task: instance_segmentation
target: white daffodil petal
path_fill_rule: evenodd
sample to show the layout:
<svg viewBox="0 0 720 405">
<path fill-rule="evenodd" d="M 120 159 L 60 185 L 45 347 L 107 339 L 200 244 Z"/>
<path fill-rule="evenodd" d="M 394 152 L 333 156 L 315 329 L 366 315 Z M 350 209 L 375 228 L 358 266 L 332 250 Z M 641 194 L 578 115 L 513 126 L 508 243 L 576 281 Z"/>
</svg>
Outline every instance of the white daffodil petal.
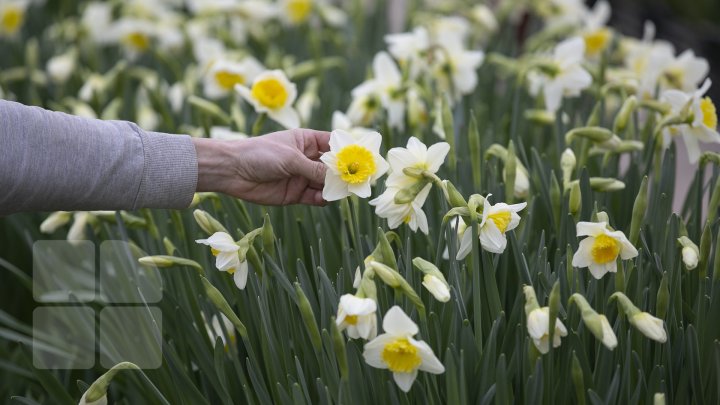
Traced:
<svg viewBox="0 0 720 405">
<path fill-rule="evenodd" d="M 402 373 L 394 372 L 393 375 L 394 380 L 400 389 L 405 392 L 409 392 L 412 387 L 412 385 L 417 376 L 418 371 L 416 370 L 409 373 Z"/>
<path fill-rule="evenodd" d="M 440 361 L 435 355 L 430 347 L 426 342 L 422 341 L 418 341 L 414 339 L 410 338 L 409 341 L 412 344 L 418 349 L 418 353 L 422 360 L 419 370 L 429 372 L 435 374 L 442 374 L 445 370 L 444 365 Z"/>
<path fill-rule="evenodd" d="M 399 306 L 393 306 L 385 315 L 383 321 L 383 329 L 384 331 L 393 335 L 413 335 L 417 334 L 419 330 L 417 325 L 411 320 Z"/>
</svg>

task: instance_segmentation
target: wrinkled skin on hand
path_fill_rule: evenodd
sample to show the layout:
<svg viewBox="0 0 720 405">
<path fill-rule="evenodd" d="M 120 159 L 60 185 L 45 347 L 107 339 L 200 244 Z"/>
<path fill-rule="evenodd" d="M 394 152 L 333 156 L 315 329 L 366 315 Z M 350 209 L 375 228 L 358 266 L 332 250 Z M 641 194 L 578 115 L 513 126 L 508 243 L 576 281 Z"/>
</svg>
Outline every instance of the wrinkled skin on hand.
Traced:
<svg viewBox="0 0 720 405">
<path fill-rule="evenodd" d="M 285 205 L 294 204 L 325 205 L 322 195 L 326 168 L 319 160 L 321 154 L 329 150 L 330 133 L 308 129 L 295 129 L 275 132 L 265 135 L 246 139 L 229 141 L 208 139 L 194 139 L 197 153 L 199 170 L 197 191 L 212 191 L 221 192 L 250 202 L 267 205 Z"/>
</svg>

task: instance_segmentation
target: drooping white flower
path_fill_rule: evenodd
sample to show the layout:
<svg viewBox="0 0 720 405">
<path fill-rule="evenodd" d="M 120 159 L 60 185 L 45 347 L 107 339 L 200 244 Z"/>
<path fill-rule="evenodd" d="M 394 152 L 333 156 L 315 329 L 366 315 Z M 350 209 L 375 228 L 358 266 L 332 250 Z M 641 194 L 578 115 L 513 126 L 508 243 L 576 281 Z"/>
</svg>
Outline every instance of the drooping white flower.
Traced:
<svg viewBox="0 0 720 405">
<path fill-rule="evenodd" d="M 585 41 L 580 37 L 573 37 L 559 43 L 555 48 L 550 63 L 554 72 L 540 72 L 533 70 L 528 75 L 531 93 L 536 96 L 541 90 L 545 103 L 545 108 L 549 111 L 554 112 L 558 110 L 564 97 L 578 97 L 581 91 L 589 87 L 592 83 L 592 77 L 582 66 L 585 50 Z"/>
<path fill-rule="evenodd" d="M 520 218 L 517 213 L 527 206 L 527 202 L 509 205 L 505 203 L 498 203 L 492 206 L 487 199 L 492 195 L 489 194 L 484 200 L 484 205 L 482 219 L 479 225 L 479 237 L 482 248 L 489 252 L 496 253 L 502 253 L 505 249 L 507 245 L 507 241 L 505 233 L 515 228 L 519 225 Z M 472 227 L 467 227 L 463 235 L 457 254 L 456 259 L 461 260 L 465 258 L 472 250 Z"/>
<path fill-rule="evenodd" d="M 346 330 L 348 337 L 355 339 L 362 338 L 368 340 L 375 338 L 377 334 L 377 319 L 376 312 L 377 306 L 375 300 L 368 298 L 360 298 L 350 294 L 346 294 L 341 296 L 336 319 L 336 324 L 340 330 Z"/>
<path fill-rule="evenodd" d="M 413 336 L 419 332 L 418 326 L 397 306 L 393 306 L 386 314 L 383 320 L 383 328 L 385 332 L 364 345 L 363 356 L 367 364 L 373 367 L 391 370 L 394 380 L 401 390 L 408 392 L 417 376 L 418 370 L 438 374 L 444 373 L 445 369 L 443 365 L 434 354 L 429 345 L 422 341 L 415 340 Z"/>
<path fill-rule="evenodd" d="M 610 231 L 607 227 L 607 222 L 578 222 L 576 226 L 577 230 L 577 236 L 588 236 L 580 242 L 578 249 L 573 256 L 572 265 L 579 268 L 588 267 L 592 275 L 597 279 L 602 278 L 607 272 L 617 272 L 617 265 L 616 261 L 618 256 L 623 260 L 627 260 L 637 256 L 639 251 L 631 244 L 622 231 Z"/>
<path fill-rule="evenodd" d="M 375 206 L 375 214 L 380 217 L 387 219 L 388 225 L 392 230 L 404 223 L 408 225 L 414 233 L 418 229 L 425 234 L 429 233 L 427 218 L 422 208 L 433 185 L 428 183 L 417 195 L 411 202 L 401 204 L 395 203 L 395 197 L 402 189 L 398 187 L 388 187 L 381 195 L 369 202 L 369 204 Z"/>
<path fill-rule="evenodd" d="M 238 62 L 222 59 L 218 60 L 211 64 L 203 80 L 205 94 L 208 98 L 217 99 L 228 95 L 235 87 L 235 85 L 247 85 L 253 82 L 258 75 L 264 70 L 263 66 L 255 59 L 251 57 L 247 57 Z"/>
<path fill-rule="evenodd" d="M 610 324 L 605 315 L 600 314 L 599 317 L 602 327 L 602 342 L 607 348 L 611 350 L 615 348 L 618 344 L 616 336 Z"/>
<path fill-rule="evenodd" d="M 691 121 L 686 124 L 674 125 L 665 130 L 665 140 L 668 145 L 667 138 L 677 135 L 681 135 L 686 146 L 690 163 L 694 164 L 698 162 L 701 153 L 699 141 L 710 143 L 720 143 L 720 135 L 717 131 L 717 124 L 718 120 L 716 106 L 709 97 L 703 97 L 712 84 L 708 78 L 701 88 L 693 93 L 687 93 L 677 90 L 668 90 L 662 93 L 661 100 L 669 104 L 671 108 L 670 114 L 682 114 L 685 108 L 689 107 Z"/>
<path fill-rule="evenodd" d="M 667 340 L 667 335 L 664 326 L 663 320 L 655 317 L 646 312 L 640 312 L 629 317 L 629 322 L 645 336 L 660 343 L 665 343 Z"/>
<path fill-rule="evenodd" d="M 327 167 L 325 183 L 323 190 L 323 198 L 328 201 L 338 200 L 353 194 L 363 198 L 369 197 L 371 193 L 371 183 L 384 174 L 388 169 L 388 164 L 379 154 L 382 138 L 380 134 L 376 132 L 369 133 L 356 140 L 350 133 L 342 130 L 335 130 L 331 133 L 330 142 L 330 151 L 323 154 L 321 159 Z"/>
<path fill-rule="evenodd" d="M 549 306 L 533 309 L 527 316 L 527 325 L 528 333 L 537 349 L 544 355 L 549 351 L 549 326 L 550 322 L 549 311 Z M 556 319 L 553 337 L 553 347 L 559 347 L 561 343 L 561 337 L 567 336 L 567 329 L 560 319 Z"/>
<path fill-rule="evenodd" d="M 241 84 L 235 85 L 236 91 L 247 101 L 254 106 L 257 113 L 265 113 L 272 119 L 289 129 L 298 128 L 300 125 L 300 119 L 298 113 L 292 106 L 297 96 L 297 90 L 295 84 L 290 82 L 284 73 L 279 70 L 271 70 L 259 74 L 254 80 L 251 89 Z"/>
<path fill-rule="evenodd" d="M 216 258 L 216 268 L 221 271 L 226 272 L 233 275 L 234 282 L 239 289 L 244 289 L 247 283 L 248 271 L 248 265 L 246 260 L 241 261 L 238 253 L 240 248 L 230 235 L 224 232 L 216 232 L 208 238 L 196 240 L 196 243 L 204 244 L 211 247 L 211 252 Z"/>
</svg>

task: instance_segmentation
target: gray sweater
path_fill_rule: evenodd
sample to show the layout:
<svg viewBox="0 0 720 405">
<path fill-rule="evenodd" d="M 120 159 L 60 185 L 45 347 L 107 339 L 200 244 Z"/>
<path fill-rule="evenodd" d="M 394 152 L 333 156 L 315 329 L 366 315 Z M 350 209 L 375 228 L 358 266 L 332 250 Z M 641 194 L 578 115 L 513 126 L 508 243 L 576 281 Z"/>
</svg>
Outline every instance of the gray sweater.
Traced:
<svg viewBox="0 0 720 405">
<path fill-rule="evenodd" d="M 198 169 L 196 152 L 190 136 L 144 131 L 134 123 L 123 121 L 105 121 L 73 116 L 0 99 L 0 216 L 24 211 L 83 210 L 105 210 L 149 208 L 184 208 L 190 205 L 197 183 Z"/>
</svg>

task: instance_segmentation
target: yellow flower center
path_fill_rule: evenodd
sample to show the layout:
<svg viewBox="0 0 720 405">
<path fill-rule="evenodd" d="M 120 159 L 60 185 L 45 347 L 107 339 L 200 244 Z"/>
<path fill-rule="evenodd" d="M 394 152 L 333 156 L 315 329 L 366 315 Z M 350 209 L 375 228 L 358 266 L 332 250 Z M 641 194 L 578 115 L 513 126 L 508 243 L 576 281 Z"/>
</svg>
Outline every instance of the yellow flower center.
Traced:
<svg viewBox="0 0 720 405">
<path fill-rule="evenodd" d="M 139 32 L 134 32 L 129 34 L 124 38 L 124 42 L 129 45 L 141 51 L 144 51 L 148 49 L 150 45 L 150 40 L 148 36 L 143 33 Z"/>
<path fill-rule="evenodd" d="M 718 120 L 717 115 L 716 108 L 712 101 L 709 97 L 704 97 L 700 102 L 700 108 L 702 112 L 703 116 L 703 124 L 714 131 L 717 127 L 717 122 Z"/>
<path fill-rule="evenodd" d="M 341 179 L 347 183 L 354 184 L 362 183 L 368 180 L 376 171 L 376 165 L 372 153 L 365 147 L 357 145 L 348 145 L 340 150 L 337 154 L 337 167 L 340 173 Z"/>
<path fill-rule="evenodd" d="M 236 271 L 236 269 L 234 268 L 230 268 L 226 270 L 227 273 L 233 275 Z"/>
<path fill-rule="evenodd" d="M 393 372 L 410 373 L 419 367 L 422 362 L 421 358 L 418 354 L 418 349 L 405 338 L 401 338 L 386 344 L 382 351 L 381 356 L 382 360 L 387 364 L 389 369 Z"/>
<path fill-rule="evenodd" d="M 665 78 L 671 86 L 679 88 L 682 87 L 684 76 L 684 71 L 677 67 L 672 67 L 674 68 L 669 68 L 665 70 L 664 76 Z"/>
<path fill-rule="evenodd" d="M 288 92 L 283 84 L 277 78 L 270 77 L 255 82 L 252 87 L 251 92 L 252 97 L 258 101 L 262 105 L 271 109 L 276 109 L 284 106 L 288 98 Z"/>
<path fill-rule="evenodd" d="M 2 27 L 2 31 L 10 34 L 14 34 L 18 30 L 21 25 L 24 18 L 24 13 L 20 8 L 11 6 L 7 8 L 0 19 L 0 27 Z"/>
<path fill-rule="evenodd" d="M 289 20 L 294 23 L 299 23 L 305 21 L 308 17 L 312 8 L 312 0 L 291 0 L 286 3 L 286 8 L 288 15 Z"/>
<path fill-rule="evenodd" d="M 620 248 L 619 242 L 615 239 L 606 235 L 600 235 L 595 238 L 591 250 L 591 254 L 595 262 L 599 264 L 604 264 L 615 260 L 619 254 Z"/>
<path fill-rule="evenodd" d="M 604 27 L 597 30 L 583 35 L 586 47 L 586 53 L 590 55 L 595 55 L 604 50 L 608 45 L 612 35 L 610 30 Z"/>
<path fill-rule="evenodd" d="M 406 224 L 410 223 L 412 219 L 411 215 L 407 215 L 403 218 L 403 222 Z"/>
<path fill-rule="evenodd" d="M 511 213 L 507 211 L 499 212 L 488 215 L 488 219 L 493 221 L 495 225 L 500 231 L 501 233 L 505 233 L 511 221 Z"/>
<path fill-rule="evenodd" d="M 245 82 L 245 78 L 240 74 L 227 71 L 219 71 L 215 73 L 214 77 L 219 86 L 226 90 L 230 90 L 234 88 L 235 84 L 242 84 Z"/>
<path fill-rule="evenodd" d="M 344 322 L 350 325 L 356 325 L 358 320 L 358 316 L 356 315 L 347 315 L 344 320 Z"/>
<path fill-rule="evenodd" d="M 213 256 L 217 256 L 220 252 L 219 250 L 212 248 L 211 249 L 211 254 L 212 252 Z"/>
</svg>

